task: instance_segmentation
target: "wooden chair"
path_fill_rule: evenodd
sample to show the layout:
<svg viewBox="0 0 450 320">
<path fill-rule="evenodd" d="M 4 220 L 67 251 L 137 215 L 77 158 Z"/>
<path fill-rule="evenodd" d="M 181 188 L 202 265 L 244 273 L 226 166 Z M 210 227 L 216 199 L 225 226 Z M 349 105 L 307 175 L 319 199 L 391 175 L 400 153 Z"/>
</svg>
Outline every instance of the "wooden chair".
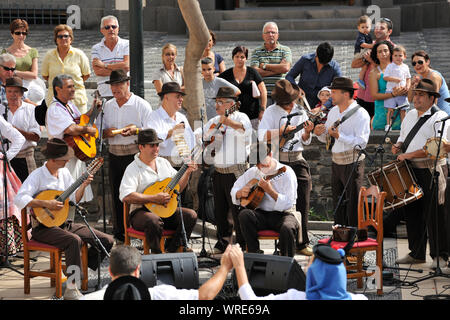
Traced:
<svg viewBox="0 0 450 320">
<path fill-rule="evenodd" d="M 274 240 L 274 255 L 279 255 L 278 244 L 280 234 L 277 232 L 276 231 L 267 229 L 268 230 L 262 230 L 258 231 L 258 240 Z"/>
<path fill-rule="evenodd" d="M 358 208 L 358 229 L 366 229 L 370 226 L 376 230 L 377 234 L 376 239 L 369 238 L 365 241 L 355 242 L 349 253 L 356 255 L 357 259 L 356 265 L 346 265 L 347 273 L 347 279 L 357 278 L 357 287 L 362 288 L 363 284 L 362 277 L 371 276 L 375 274 L 377 283 L 377 295 L 383 295 L 383 281 L 382 277 L 383 263 L 383 213 L 384 201 L 386 196 L 386 192 L 380 192 L 377 186 L 372 186 L 367 189 L 362 186 L 359 193 Z M 363 271 L 363 262 L 364 254 L 368 251 L 376 251 L 376 270 L 372 272 Z M 332 241 L 331 246 L 338 248 L 344 248 L 347 243 Z M 329 239 L 321 239 L 319 243 L 327 243 Z"/>
<path fill-rule="evenodd" d="M 150 254 L 150 249 L 144 232 L 136 230 L 130 226 L 129 215 L 129 207 L 130 209 L 128 202 L 123 204 L 124 211 L 123 216 L 124 220 L 125 238 L 124 245 L 130 245 L 130 238 L 136 238 L 142 240 L 144 250 L 144 254 Z M 175 230 L 163 230 L 160 242 L 160 249 L 162 253 L 165 253 L 165 242 L 167 238 L 172 238 L 175 233 Z"/>
<path fill-rule="evenodd" d="M 31 278 L 39 276 L 48 277 L 50 278 L 51 287 L 55 287 L 56 291 L 55 295 L 58 299 L 62 297 L 62 279 L 63 275 L 62 270 L 66 268 L 66 266 L 62 264 L 62 259 L 63 251 L 54 246 L 42 243 L 28 238 L 28 231 L 32 225 L 27 223 L 27 215 L 26 208 L 21 210 L 22 236 L 24 256 L 24 294 L 30 294 L 30 282 Z M 50 269 L 40 271 L 30 270 L 30 251 L 37 251 L 48 252 L 50 255 Z M 81 250 L 82 268 L 83 276 L 81 288 L 84 291 L 88 290 L 88 251 L 87 244 L 83 243 Z"/>
</svg>

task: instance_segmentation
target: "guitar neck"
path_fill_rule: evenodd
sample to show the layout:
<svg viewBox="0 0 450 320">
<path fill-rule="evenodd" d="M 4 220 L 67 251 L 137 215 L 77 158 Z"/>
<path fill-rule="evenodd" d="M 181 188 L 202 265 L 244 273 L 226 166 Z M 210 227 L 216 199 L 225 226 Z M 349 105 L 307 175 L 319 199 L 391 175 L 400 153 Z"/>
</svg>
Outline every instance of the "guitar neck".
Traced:
<svg viewBox="0 0 450 320">
<path fill-rule="evenodd" d="M 264 180 L 268 180 L 266 181 L 273 179 L 282 174 L 287 170 L 285 169 L 287 168 L 283 167 L 279 169 L 278 169 L 277 173 L 271 175 L 265 176 L 264 175 Z"/>
<path fill-rule="evenodd" d="M 70 195 L 78 189 L 84 181 L 88 178 L 89 174 L 90 173 L 86 172 L 81 176 L 66 190 L 60 195 L 58 196 L 56 200 L 63 202 L 70 197 Z"/>
<path fill-rule="evenodd" d="M 183 164 L 182 166 L 177 173 L 172 179 L 168 185 L 166 186 L 171 190 L 173 190 L 178 183 L 179 181 L 187 170 L 188 166 L 187 164 Z"/>
<path fill-rule="evenodd" d="M 89 122 L 88 122 L 87 126 L 93 126 L 94 123 L 100 111 L 100 110 L 103 106 L 100 107 L 94 106 L 94 108 L 90 116 Z"/>
</svg>

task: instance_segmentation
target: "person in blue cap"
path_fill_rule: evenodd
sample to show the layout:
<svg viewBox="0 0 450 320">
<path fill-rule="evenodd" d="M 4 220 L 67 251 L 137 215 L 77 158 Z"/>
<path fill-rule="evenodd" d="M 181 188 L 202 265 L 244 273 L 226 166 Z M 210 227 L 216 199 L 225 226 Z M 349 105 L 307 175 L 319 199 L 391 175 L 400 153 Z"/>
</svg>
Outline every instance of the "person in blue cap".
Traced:
<svg viewBox="0 0 450 320">
<path fill-rule="evenodd" d="M 347 276 L 345 267 L 343 263 L 345 256 L 345 252 L 342 248 L 337 250 L 326 244 L 319 244 L 313 247 L 313 257 L 308 268 L 306 278 L 306 292 L 295 289 L 290 289 L 284 293 L 278 294 L 270 294 L 266 296 L 256 296 L 250 284 L 246 273 L 243 253 L 239 245 L 233 245 L 229 253 L 231 259 L 235 270 L 239 288 L 238 292 L 240 296 L 241 300 L 340 300 L 367 300 L 367 297 L 362 294 L 354 294 L 347 291 Z"/>
</svg>

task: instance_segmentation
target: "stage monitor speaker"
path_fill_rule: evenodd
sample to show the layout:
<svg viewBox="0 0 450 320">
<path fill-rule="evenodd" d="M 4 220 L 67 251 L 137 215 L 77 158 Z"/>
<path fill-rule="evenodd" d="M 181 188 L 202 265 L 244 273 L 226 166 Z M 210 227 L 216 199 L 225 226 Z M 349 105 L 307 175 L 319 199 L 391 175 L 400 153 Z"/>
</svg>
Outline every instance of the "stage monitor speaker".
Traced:
<svg viewBox="0 0 450 320">
<path fill-rule="evenodd" d="M 244 260 L 249 282 L 252 288 L 257 296 L 265 296 L 269 294 L 276 294 L 283 293 L 292 288 L 301 291 L 305 291 L 306 281 L 306 277 L 297 261 L 291 257 L 268 255 L 252 253 L 244 253 Z M 233 273 L 233 280 L 236 285 L 237 281 L 234 271 Z"/>
<path fill-rule="evenodd" d="M 140 277 L 148 287 L 164 284 L 172 285 L 179 289 L 199 289 L 199 273 L 196 254 L 192 252 L 181 253 L 172 253 L 162 254 L 142 255 L 141 273 Z"/>
</svg>

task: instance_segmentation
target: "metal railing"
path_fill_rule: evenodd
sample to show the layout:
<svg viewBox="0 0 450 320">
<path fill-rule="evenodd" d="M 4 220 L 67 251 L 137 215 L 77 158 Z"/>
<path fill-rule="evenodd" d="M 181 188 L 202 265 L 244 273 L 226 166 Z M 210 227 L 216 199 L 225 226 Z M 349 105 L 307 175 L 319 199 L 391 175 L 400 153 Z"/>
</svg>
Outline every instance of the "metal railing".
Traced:
<svg viewBox="0 0 450 320">
<path fill-rule="evenodd" d="M 49 8 L 23 7 L 14 7 L 10 5 L 7 6 L 0 4 L 0 24 L 9 25 L 13 20 L 18 18 L 26 20 L 30 25 L 52 25 L 65 24 L 68 16 L 66 12 L 66 8 L 58 7 Z"/>
</svg>

